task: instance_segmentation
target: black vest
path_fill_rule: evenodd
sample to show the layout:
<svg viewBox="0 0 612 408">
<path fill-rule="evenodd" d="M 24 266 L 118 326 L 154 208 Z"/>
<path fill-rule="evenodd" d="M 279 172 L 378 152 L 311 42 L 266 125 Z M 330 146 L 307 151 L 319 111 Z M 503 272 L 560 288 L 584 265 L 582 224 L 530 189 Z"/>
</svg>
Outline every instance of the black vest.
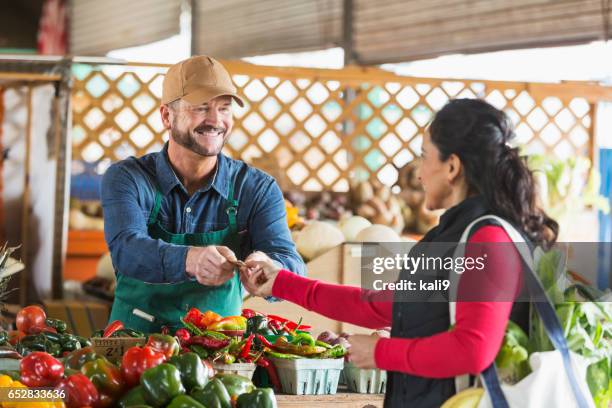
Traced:
<svg viewBox="0 0 612 408">
<path fill-rule="evenodd" d="M 415 376 L 398 372 L 388 372 L 388 378 L 385 401 L 385 407 L 389 408 L 408 407 L 439 407 L 455 393 L 454 378 L 442 379 L 434 379 Z M 391 336 L 401 338 L 414 338 L 431 336 L 448 330 L 450 325 L 449 307 L 448 302 L 402 302 L 397 299 L 400 292 L 396 292 L 392 316 L 392 327 Z M 494 213 L 490 211 L 484 199 L 478 195 L 467 199 L 446 211 L 441 217 L 439 225 L 429 231 L 419 243 L 410 252 L 427 253 L 427 245 L 432 242 L 442 242 L 446 243 L 459 242 L 462 234 L 470 223 L 481 216 Z M 526 328 L 528 320 L 528 303 L 516 303 L 513 308 L 511 319 Z M 473 227 L 472 232 L 485 225 L 494 224 L 494 222 L 485 221 Z M 410 279 L 406 271 L 401 271 L 399 279 Z M 440 272 L 439 277 L 448 277 L 448 272 Z"/>
</svg>

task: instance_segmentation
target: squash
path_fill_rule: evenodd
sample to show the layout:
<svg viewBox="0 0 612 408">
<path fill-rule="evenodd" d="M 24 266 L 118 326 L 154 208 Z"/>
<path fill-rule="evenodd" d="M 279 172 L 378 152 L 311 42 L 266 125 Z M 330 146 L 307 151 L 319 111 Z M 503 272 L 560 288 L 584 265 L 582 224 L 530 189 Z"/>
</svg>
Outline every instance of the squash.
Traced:
<svg viewBox="0 0 612 408">
<path fill-rule="evenodd" d="M 372 225 L 370 221 L 363 217 L 359 216 L 352 216 L 342 219 L 338 224 L 338 226 L 342 232 L 347 242 L 348 241 L 356 241 L 357 234 L 366 228 Z"/>
<path fill-rule="evenodd" d="M 383 225 L 376 224 L 371 226 L 364 229 L 357 234 L 356 239 L 359 242 L 401 242 L 402 240 L 400 236 L 391 228 L 387 226 Z"/>
<path fill-rule="evenodd" d="M 302 229 L 296 238 L 296 246 L 300 254 L 307 260 L 313 259 L 332 248 L 341 244 L 345 241 L 342 231 L 330 223 L 319 221 L 312 221 Z"/>
</svg>

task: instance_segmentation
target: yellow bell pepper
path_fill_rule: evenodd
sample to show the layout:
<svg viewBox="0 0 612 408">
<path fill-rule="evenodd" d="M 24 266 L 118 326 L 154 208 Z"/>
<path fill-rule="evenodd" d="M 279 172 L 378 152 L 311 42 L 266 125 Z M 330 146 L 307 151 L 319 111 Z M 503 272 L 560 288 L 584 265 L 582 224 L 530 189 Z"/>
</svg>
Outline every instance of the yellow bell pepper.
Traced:
<svg viewBox="0 0 612 408">
<path fill-rule="evenodd" d="M 63 401 L 53 402 L 44 402 L 24 401 L 22 402 L 5 402 L 1 404 L 2 408 L 65 408 L 65 405 Z M 19 381 L 15 381 L 7 375 L 0 375 L 0 387 L 21 388 L 28 388 Z"/>
</svg>

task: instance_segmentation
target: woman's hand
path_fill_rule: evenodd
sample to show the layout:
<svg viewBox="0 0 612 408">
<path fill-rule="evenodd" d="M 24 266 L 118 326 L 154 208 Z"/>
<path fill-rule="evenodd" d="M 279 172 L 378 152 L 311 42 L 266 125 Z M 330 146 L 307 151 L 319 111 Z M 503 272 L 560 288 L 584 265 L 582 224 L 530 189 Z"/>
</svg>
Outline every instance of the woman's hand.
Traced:
<svg viewBox="0 0 612 408">
<path fill-rule="evenodd" d="M 380 338 L 376 335 L 351 335 L 348 339 L 350 346 L 348 350 L 348 360 L 357 367 L 367 369 L 372 368 L 376 368 L 375 355 L 375 348 L 377 343 Z"/>
<path fill-rule="evenodd" d="M 240 276 L 242 284 L 249 293 L 255 296 L 267 297 L 272 295 L 272 290 L 276 277 L 281 269 L 278 265 L 273 262 L 268 256 L 260 252 L 251 255 L 245 262 L 246 266 L 240 269 Z"/>
</svg>

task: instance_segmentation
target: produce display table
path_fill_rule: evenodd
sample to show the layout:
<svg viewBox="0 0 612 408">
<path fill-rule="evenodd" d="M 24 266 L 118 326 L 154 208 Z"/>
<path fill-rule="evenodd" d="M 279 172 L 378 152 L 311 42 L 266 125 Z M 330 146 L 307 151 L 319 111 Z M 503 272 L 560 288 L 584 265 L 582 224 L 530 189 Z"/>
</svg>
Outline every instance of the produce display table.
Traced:
<svg viewBox="0 0 612 408">
<path fill-rule="evenodd" d="M 314 407 L 321 408 L 350 408 L 375 408 L 383 408 L 384 394 L 362 394 L 341 392 L 334 395 L 289 395 L 277 394 L 276 396 L 279 408 L 310 408 Z"/>
</svg>

